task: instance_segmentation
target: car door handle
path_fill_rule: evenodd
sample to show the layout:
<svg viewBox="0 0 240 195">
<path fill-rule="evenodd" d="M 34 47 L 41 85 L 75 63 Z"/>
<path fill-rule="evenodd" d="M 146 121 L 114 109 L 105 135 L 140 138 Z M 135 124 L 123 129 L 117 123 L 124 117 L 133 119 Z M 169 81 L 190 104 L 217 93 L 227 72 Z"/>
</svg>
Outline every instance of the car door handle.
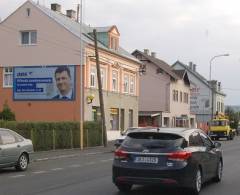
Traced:
<svg viewBox="0 0 240 195">
<path fill-rule="evenodd" d="M 19 148 L 22 146 L 18 145 L 16 146 Z"/>
</svg>

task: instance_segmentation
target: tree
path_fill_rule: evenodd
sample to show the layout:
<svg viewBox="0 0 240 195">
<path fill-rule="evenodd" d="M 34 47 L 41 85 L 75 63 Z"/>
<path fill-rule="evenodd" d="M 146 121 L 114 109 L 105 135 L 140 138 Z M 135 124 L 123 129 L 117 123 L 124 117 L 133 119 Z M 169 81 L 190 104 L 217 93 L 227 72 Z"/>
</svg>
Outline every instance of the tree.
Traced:
<svg viewBox="0 0 240 195">
<path fill-rule="evenodd" d="M 12 112 L 10 108 L 6 102 L 5 102 L 3 106 L 3 109 L 1 113 L 0 111 L 0 118 L 3 120 L 11 121 L 15 121 L 15 116 L 14 112 Z"/>
<path fill-rule="evenodd" d="M 230 125 L 231 128 L 236 129 L 237 129 L 239 120 L 239 113 L 234 111 L 231 107 L 227 106 L 225 110 L 225 114 L 229 117 Z"/>
</svg>

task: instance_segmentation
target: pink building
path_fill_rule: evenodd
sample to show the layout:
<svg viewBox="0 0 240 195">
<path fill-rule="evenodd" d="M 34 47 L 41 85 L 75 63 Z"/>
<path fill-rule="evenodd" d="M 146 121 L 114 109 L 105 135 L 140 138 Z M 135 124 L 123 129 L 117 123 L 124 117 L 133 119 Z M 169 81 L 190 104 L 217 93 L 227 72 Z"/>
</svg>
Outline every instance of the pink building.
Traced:
<svg viewBox="0 0 240 195">
<path fill-rule="evenodd" d="M 52 4 L 51 9 L 35 3 L 32 1 L 27 1 L 0 24 L 0 75 L 2 75 L 0 82 L 0 110 L 6 102 L 15 113 L 18 121 L 78 121 L 80 117 L 80 107 L 81 105 L 84 109 L 84 120 L 98 120 L 99 116 L 99 106 L 95 54 L 93 38 L 93 28 L 84 24 L 82 28 L 83 56 L 83 66 L 80 66 L 80 25 L 76 20 L 76 15 L 74 10 L 68 10 L 66 15 L 62 13 L 61 6 L 57 4 Z M 108 27 L 95 27 L 98 33 L 98 42 L 101 71 L 101 77 L 103 85 L 107 128 L 111 131 L 127 128 L 129 126 L 136 126 L 138 123 L 138 97 L 139 79 L 138 70 L 141 63 L 129 53 L 120 47 L 120 34 L 116 26 L 113 25 Z M 65 66 L 69 68 L 71 88 L 72 95 L 68 101 L 52 99 L 60 90 L 56 87 L 57 83 L 56 76 L 56 69 L 60 66 Z M 81 68 L 84 74 L 83 82 L 84 88 L 83 100 L 84 104 L 80 105 L 80 70 Z M 93 98 L 92 102 L 88 102 L 90 96 Z"/>
</svg>

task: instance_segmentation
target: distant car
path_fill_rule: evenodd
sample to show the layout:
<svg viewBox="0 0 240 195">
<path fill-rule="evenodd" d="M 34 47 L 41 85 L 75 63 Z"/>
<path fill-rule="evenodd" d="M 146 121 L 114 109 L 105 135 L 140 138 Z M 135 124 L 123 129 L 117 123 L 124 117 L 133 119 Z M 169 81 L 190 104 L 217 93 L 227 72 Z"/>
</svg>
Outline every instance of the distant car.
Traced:
<svg viewBox="0 0 240 195">
<path fill-rule="evenodd" d="M 121 132 L 121 136 L 115 140 L 114 146 L 117 148 L 118 148 L 126 137 L 127 134 L 131 131 L 140 127 L 130 127 L 125 130 L 126 131 Z"/>
<path fill-rule="evenodd" d="M 217 182 L 221 181 L 223 168 L 223 160 L 221 146 L 220 142 L 212 142 L 210 138 L 200 129 L 170 128 L 155 128 L 151 129 L 136 129 L 127 134 L 127 136 L 119 148 L 115 152 L 115 157 L 113 162 L 112 173 L 113 183 L 117 186 L 120 191 L 129 191 L 134 184 L 143 185 L 148 184 L 169 185 L 181 187 L 188 192 L 185 194 L 192 194 L 197 195 L 200 193 L 203 183 L 212 179 Z"/>
<path fill-rule="evenodd" d="M 240 126 L 238 126 L 236 130 L 236 135 L 239 136 L 240 134 Z"/>
<path fill-rule="evenodd" d="M 33 148 L 32 141 L 28 139 L 26 139 L 12 130 L 0 128 L 0 168 L 11 167 L 15 167 L 17 170 L 22 171 L 26 170 L 30 161 L 30 154 L 33 153 Z"/>
</svg>

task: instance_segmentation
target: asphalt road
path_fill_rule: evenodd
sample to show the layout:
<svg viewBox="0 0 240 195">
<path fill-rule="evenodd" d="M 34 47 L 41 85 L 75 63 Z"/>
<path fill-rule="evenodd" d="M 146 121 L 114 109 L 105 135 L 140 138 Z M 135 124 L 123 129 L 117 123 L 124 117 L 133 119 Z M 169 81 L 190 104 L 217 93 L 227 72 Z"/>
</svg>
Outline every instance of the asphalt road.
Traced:
<svg viewBox="0 0 240 195">
<path fill-rule="evenodd" d="M 17 172 L 13 169 L 8 169 L 0 170 L 0 195 L 122 195 L 112 183 L 111 178 L 111 167 L 113 156 L 111 152 L 101 152 L 101 148 L 96 152 L 93 151 L 81 153 L 78 151 L 71 151 L 69 156 L 68 154 L 61 155 L 57 158 L 52 157 L 33 162 L 26 172 Z M 217 184 L 215 183 L 209 183 L 204 186 L 200 195 L 240 195 L 240 179 L 240 137 L 238 137 L 232 141 L 221 141 L 224 152 L 224 173 L 222 182 Z M 145 186 L 147 187 L 136 186 L 128 195 L 180 195 L 177 189 L 163 189 L 156 186 Z"/>
</svg>

